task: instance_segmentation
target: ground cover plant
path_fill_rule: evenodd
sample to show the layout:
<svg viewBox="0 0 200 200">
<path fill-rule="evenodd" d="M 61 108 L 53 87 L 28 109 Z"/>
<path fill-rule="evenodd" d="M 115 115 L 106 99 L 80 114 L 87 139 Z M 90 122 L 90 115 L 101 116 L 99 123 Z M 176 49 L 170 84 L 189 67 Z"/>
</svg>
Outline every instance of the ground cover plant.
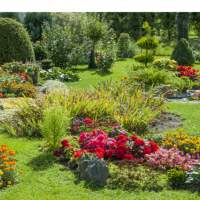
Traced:
<svg viewBox="0 0 200 200">
<path fill-rule="evenodd" d="M 20 13 L 13 15 L 8 13 L 0 14 L 0 21 L 8 27 L 19 27 L 19 40 L 23 39 L 22 48 L 15 50 L 16 45 L 10 45 L 8 40 L 3 40 L 13 34 L 10 32 L 1 38 L 2 31 L 0 26 L 0 38 L 3 42 L 4 57 L 11 58 L 5 51 L 7 46 L 15 52 L 15 56 L 23 54 L 23 57 L 14 57 L 0 62 L 0 140 L 2 145 L 0 151 L 0 199 L 31 199 L 137 199 L 173 199 L 199 199 L 199 172 L 200 154 L 199 143 L 200 137 L 198 92 L 200 84 L 198 57 L 199 49 L 195 38 L 199 37 L 198 15 L 194 13 L 150 13 Z M 190 93 L 196 93 L 185 100 L 176 98 Z M 181 126 L 184 129 L 171 130 Z M 14 150 L 7 148 L 12 146 Z"/>
</svg>

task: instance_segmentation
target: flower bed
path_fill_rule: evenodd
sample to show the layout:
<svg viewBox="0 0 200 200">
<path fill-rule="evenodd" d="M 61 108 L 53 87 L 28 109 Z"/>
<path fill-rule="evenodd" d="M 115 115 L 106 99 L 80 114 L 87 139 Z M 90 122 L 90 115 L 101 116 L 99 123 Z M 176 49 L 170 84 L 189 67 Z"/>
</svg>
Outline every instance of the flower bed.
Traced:
<svg viewBox="0 0 200 200">
<path fill-rule="evenodd" d="M 0 188 L 7 187 L 10 185 L 13 185 L 16 181 L 16 159 L 14 158 L 15 154 L 15 151 L 11 149 L 8 149 L 7 145 L 6 144 L 2 144 L 0 148 Z"/>
<path fill-rule="evenodd" d="M 192 66 L 178 66 L 177 69 L 179 73 L 178 74 L 179 77 L 188 77 L 193 80 L 197 78 L 199 76 L 198 71 L 199 73 L 199 70 L 193 69 Z"/>
</svg>

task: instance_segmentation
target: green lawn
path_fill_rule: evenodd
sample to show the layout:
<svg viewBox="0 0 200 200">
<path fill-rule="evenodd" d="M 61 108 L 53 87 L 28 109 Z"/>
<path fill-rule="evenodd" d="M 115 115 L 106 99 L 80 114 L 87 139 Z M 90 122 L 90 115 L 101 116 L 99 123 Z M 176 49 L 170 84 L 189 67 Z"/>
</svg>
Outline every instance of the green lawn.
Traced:
<svg viewBox="0 0 200 200">
<path fill-rule="evenodd" d="M 190 103 L 168 103 L 169 110 L 176 113 L 181 115 L 181 116 L 184 120 L 183 124 L 183 128 L 189 132 L 189 133 L 197 135 L 200 135 L 200 104 Z"/>
<path fill-rule="evenodd" d="M 1 133 L 0 138 L 1 143 L 7 143 L 9 146 L 14 148 L 17 152 L 18 167 L 21 172 L 20 178 L 20 182 L 16 185 L 6 189 L 0 192 L 0 200 L 60 200 L 106 200 L 164 200 L 168 199 L 173 200 L 196 200 L 200 199 L 200 196 L 196 193 L 192 193 L 185 191 L 169 191 L 165 190 L 161 192 L 155 193 L 157 192 L 127 192 L 119 190 L 110 190 L 106 189 L 94 190 L 84 187 L 83 183 L 76 183 L 76 179 L 72 173 L 61 165 L 55 163 L 51 156 L 44 154 L 40 152 L 38 146 L 43 142 L 38 140 L 30 140 L 19 138 L 11 138 Z"/>
<path fill-rule="evenodd" d="M 80 77 L 80 81 L 68 83 L 66 83 L 68 86 L 78 88 L 86 88 L 92 86 L 90 85 L 94 85 L 98 84 L 98 82 L 106 80 L 118 80 L 122 78 L 127 75 L 128 72 L 132 66 L 135 61 L 133 60 L 135 59 L 125 59 L 127 60 L 119 61 L 115 62 L 112 68 L 110 73 L 104 74 L 99 73 L 95 70 L 88 70 L 87 65 L 78 66 L 77 68 L 77 72 L 78 72 Z"/>
</svg>

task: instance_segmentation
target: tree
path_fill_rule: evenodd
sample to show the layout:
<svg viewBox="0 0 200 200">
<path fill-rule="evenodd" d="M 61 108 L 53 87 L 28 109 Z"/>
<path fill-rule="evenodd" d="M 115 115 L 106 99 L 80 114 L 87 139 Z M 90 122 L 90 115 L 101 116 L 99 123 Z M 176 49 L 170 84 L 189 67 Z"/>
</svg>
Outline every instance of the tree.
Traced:
<svg viewBox="0 0 200 200">
<path fill-rule="evenodd" d="M 167 12 L 169 13 L 161 13 L 160 16 L 161 22 L 161 26 L 164 30 L 165 31 L 167 32 L 167 37 L 168 41 L 171 41 L 172 37 L 175 33 L 176 29 L 176 13 L 171 13 Z"/>
<path fill-rule="evenodd" d="M 133 58 L 136 58 L 134 59 L 145 64 L 146 67 L 148 63 L 153 61 L 154 58 L 153 53 L 152 51 L 158 46 L 158 42 L 157 38 L 151 35 L 151 31 L 152 31 L 150 26 L 149 26 L 148 22 L 145 22 L 143 26 L 144 30 L 146 31 L 146 35 L 140 38 L 137 42 L 137 45 L 145 52 L 141 52 L 143 53 L 137 55 Z"/>
<path fill-rule="evenodd" d="M 91 48 L 89 58 L 89 62 L 88 67 L 91 68 L 96 68 L 95 59 L 95 49 L 97 44 L 104 36 L 107 28 L 108 28 L 106 24 L 100 21 L 96 18 L 91 18 L 88 23 L 87 28 L 87 34 L 88 38 L 91 40 Z"/>
<path fill-rule="evenodd" d="M 46 23 L 48 23 L 50 26 L 52 22 L 52 18 L 50 13 L 39 13 L 33 12 L 35 13 L 27 13 L 24 20 L 25 27 L 26 27 L 32 39 L 32 41 L 36 42 L 36 41 L 41 39 L 43 30 L 43 25 Z"/>
<path fill-rule="evenodd" d="M 189 23 L 189 13 L 177 13 L 176 17 L 177 31 L 178 40 L 182 39 L 180 38 L 185 38 L 186 40 L 188 39 Z"/>
<path fill-rule="evenodd" d="M 171 58 L 175 60 L 176 60 L 179 65 L 190 66 L 194 63 L 194 58 L 191 47 L 189 45 L 188 41 L 186 39 L 182 38 L 178 41 L 178 42 L 172 54 Z"/>
<path fill-rule="evenodd" d="M 118 40 L 118 57 L 123 58 L 128 58 L 130 42 L 130 37 L 128 33 L 121 33 Z"/>
</svg>

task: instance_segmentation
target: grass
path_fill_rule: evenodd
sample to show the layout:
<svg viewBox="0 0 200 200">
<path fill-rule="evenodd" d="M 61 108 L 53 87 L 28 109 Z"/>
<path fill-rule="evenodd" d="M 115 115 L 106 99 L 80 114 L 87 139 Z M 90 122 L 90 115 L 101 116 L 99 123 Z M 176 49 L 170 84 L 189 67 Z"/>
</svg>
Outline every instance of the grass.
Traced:
<svg viewBox="0 0 200 200">
<path fill-rule="evenodd" d="M 184 119 L 183 124 L 183 128 L 188 131 L 188 132 L 192 134 L 199 135 L 200 137 L 200 122 L 199 124 L 200 116 L 200 104 L 192 103 L 168 103 L 169 110 L 175 113 L 180 114 L 183 119 Z"/>
<path fill-rule="evenodd" d="M 88 69 L 87 65 L 78 66 L 76 70 L 79 74 L 80 78 L 80 81 L 76 82 L 65 83 L 70 87 L 75 88 L 87 88 L 93 85 L 97 85 L 98 83 L 98 82 L 106 80 L 119 80 L 125 76 L 126 76 L 128 72 L 134 63 L 135 62 L 134 59 L 125 59 L 127 60 L 119 61 L 118 61 L 114 63 L 110 73 L 104 74 L 102 74 L 98 72 L 95 70 L 88 70 Z"/>
<path fill-rule="evenodd" d="M 0 138 L 1 144 L 6 143 L 17 151 L 17 155 L 18 167 L 21 172 L 19 183 L 4 190 L 0 192 L 0 200 L 14 200 L 12 199 L 21 200 L 58 200 L 62 199 L 69 200 L 102 200 L 100 199 L 107 200 L 164 200 L 168 199 L 173 200 L 197 200 L 200 198 L 199 194 L 186 191 L 178 191 L 166 190 L 159 192 L 127 192 L 120 190 L 114 190 L 102 189 L 96 190 L 85 187 L 83 183 L 77 183 L 73 173 L 68 170 L 59 164 L 57 164 L 51 155 L 40 152 L 38 147 L 44 142 L 40 140 L 29 140 L 22 138 L 12 138 L 5 135 L 1 133 Z"/>
</svg>

